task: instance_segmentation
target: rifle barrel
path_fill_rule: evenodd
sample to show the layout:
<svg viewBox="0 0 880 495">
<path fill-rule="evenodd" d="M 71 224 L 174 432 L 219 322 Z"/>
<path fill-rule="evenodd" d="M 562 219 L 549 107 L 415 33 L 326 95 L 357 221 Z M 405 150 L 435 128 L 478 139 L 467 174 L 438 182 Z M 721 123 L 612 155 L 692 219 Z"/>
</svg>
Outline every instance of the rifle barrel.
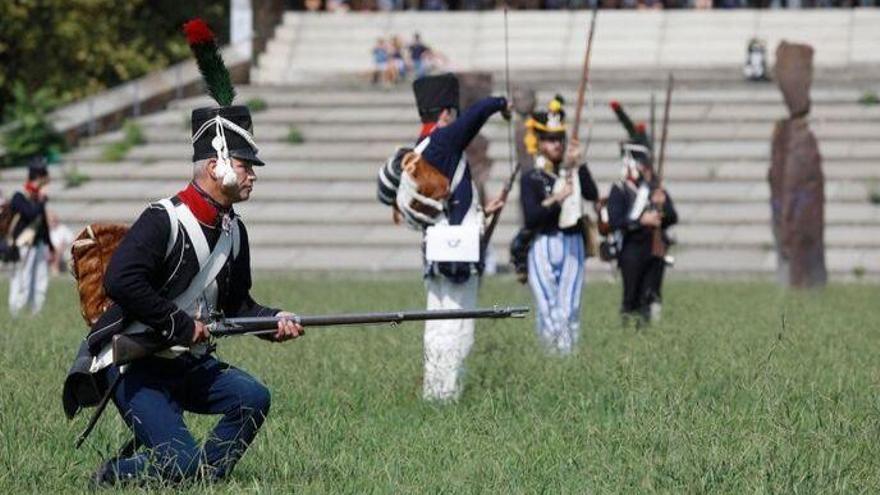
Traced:
<svg viewBox="0 0 880 495">
<path fill-rule="evenodd" d="M 481 254 L 484 253 L 490 242 L 495 229 L 500 218 L 500 215 L 503 210 L 503 205 L 502 208 L 494 213 L 489 223 L 485 229 L 481 241 L 480 250 Z M 503 188 L 500 197 L 500 199 L 506 203 L 508 197 L 513 188 L 516 177 L 520 171 L 522 166 L 521 162 L 518 159 L 513 170 Z"/>
<path fill-rule="evenodd" d="M 659 155 L 659 159 L 657 164 L 655 182 L 662 187 L 665 161 L 665 152 L 669 125 L 671 100 L 674 81 L 672 73 L 669 72 L 666 91 L 666 98 L 664 106 L 663 124 L 661 132 L 661 138 Z"/>
<path fill-rule="evenodd" d="M 307 328 L 316 327 L 347 325 L 393 324 L 411 321 L 417 321 L 455 319 L 495 319 L 513 317 L 524 317 L 529 311 L 529 307 L 521 306 L 519 307 L 463 309 L 431 310 L 425 310 L 390 312 L 341 314 L 335 315 L 299 315 L 291 317 L 248 317 L 219 320 L 211 331 L 212 335 L 219 337 L 238 335 L 256 335 L 274 333 L 279 320 L 286 319 L 291 320 Z"/>
<path fill-rule="evenodd" d="M 598 10 L 598 1 L 592 9 L 590 28 L 588 33 L 587 42 L 582 70 L 581 79 L 579 83 L 576 106 L 575 117 L 572 130 L 572 139 L 578 139 L 579 129 L 582 111 L 585 101 L 585 94 L 588 78 L 589 80 L 589 69 L 592 47 L 593 37 L 594 35 Z"/>
</svg>

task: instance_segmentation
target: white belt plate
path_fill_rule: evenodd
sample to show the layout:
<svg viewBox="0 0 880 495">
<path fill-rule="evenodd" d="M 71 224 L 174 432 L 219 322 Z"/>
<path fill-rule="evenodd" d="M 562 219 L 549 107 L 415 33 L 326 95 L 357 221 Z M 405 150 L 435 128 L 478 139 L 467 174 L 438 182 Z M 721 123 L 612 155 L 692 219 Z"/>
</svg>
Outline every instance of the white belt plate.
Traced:
<svg viewBox="0 0 880 495">
<path fill-rule="evenodd" d="M 436 225 L 428 227 L 426 231 L 426 260 L 433 262 L 457 261 L 462 262 L 478 262 L 480 258 L 480 240 L 479 225 Z"/>
</svg>

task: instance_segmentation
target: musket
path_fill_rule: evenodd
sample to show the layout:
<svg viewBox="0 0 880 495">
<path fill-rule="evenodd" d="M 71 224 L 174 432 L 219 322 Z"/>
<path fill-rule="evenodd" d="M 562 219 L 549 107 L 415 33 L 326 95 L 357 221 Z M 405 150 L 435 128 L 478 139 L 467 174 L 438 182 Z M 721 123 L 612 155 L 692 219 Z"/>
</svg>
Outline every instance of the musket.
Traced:
<svg viewBox="0 0 880 495">
<path fill-rule="evenodd" d="M 499 199 L 505 204 L 515 182 L 516 177 L 520 171 L 521 167 L 520 159 L 514 165 L 514 156 L 512 130 L 512 114 L 507 121 L 507 131 L 509 163 L 513 164 L 513 169 L 500 194 Z M 508 9 L 506 4 L 503 11 L 504 19 L 505 51 L 505 84 L 508 103 L 511 101 L 511 94 L 509 52 L 508 15 Z M 485 228 L 480 243 L 480 251 L 481 257 L 485 253 L 503 210 L 504 206 L 503 204 L 500 209 L 494 212 L 489 222 Z"/>
<path fill-rule="evenodd" d="M 654 176 L 654 180 L 657 189 L 662 189 L 665 159 L 665 153 L 668 131 L 670 114 L 671 98 L 673 89 L 674 81 L 672 73 L 669 73 L 668 77 L 661 134 L 659 156 Z M 652 241 L 652 255 L 659 257 L 665 257 L 666 253 L 666 245 L 663 239 L 662 227 L 658 227 L 654 229 Z M 662 216 L 663 204 L 655 205 Z"/>
<path fill-rule="evenodd" d="M 586 89 L 589 78 L 589 71 L 592 47 L 595 30 L 598 11 L 598 1 L 593 7 L 590 28 L 588 35 L 581 78 L 578 89 L 575 117 L 571 135 L 573 139 L 578 139 L 579 129 L 584 102 Z"/>
<path fill-rule="evenodd" d="M 489 244 L 493 233 L 497 225 L 503 206 L 498 211 L 494 212 L 488 224 L 485 229 L 481 239 L 480 252 L 484 253 Z M 499 198 L 506 203 L 509 194 L 512 189 L 518 174 L 521 168 L 521 163 L 518 161 L 515 166 L 513 171 L 510 175 L 505 183 Z"/>
<path fill-rule="evenodd" d="M 208 322 L 206 326 L 211 337 L 216 338 L 249 335 L 257 336 L 275 334 L 280 320 L 289 320 L 306 328 L 351 325 L 397 324 L 413 321 L 445 320 L 454 319 L 484 319 L 523 318 L 530 310 L 525 306 L 488 308 L 425 310 L 325 315 L 302 315 L 262 317 L 216 318 Z M 121 366 L 169 348 L 166 343 L 157 342 L 152 336 L 145 334 L 126 335 L 118 334 L 113 337 L 112 342 L 113 363 L 117 366 Z"/>
<path fill-rule="evenodd" d="M 656 149 L 656 120 L 655 116 L 656 112 L 656 101 L 654 93 L 652 91 L 650 98 L 650 141 L 651 155 L 652 162 L 655 157 L 653 156 Z"/>
<path fill-rule="evenodd" d="M 307 328 L 347 325 L 396 324 L 410 321 L 418 321 L 456 319 L 480 319 L 523 318 L 530 310 L 525 305 L 512 307 L 498 308 L 401 311 L 395 312 L 302 316 L 302 315 L 262 317 L 215 318 L 206 325 L 212 338 L 218 338 L 247 335 L 267 335 L 276 333 L 279 320 L 290 320 Z M 167 344 L 158 342 L 151 336 L 144 334 L 125 335 L 118 334 L 112 337 L 113 365 L 122 366 L 170 348 Z M 75 442 L 75 447 L 79 448 L 93 430 L 119 384 L 123 371 L 108 386 L 88 423 Z"/>
</svg>

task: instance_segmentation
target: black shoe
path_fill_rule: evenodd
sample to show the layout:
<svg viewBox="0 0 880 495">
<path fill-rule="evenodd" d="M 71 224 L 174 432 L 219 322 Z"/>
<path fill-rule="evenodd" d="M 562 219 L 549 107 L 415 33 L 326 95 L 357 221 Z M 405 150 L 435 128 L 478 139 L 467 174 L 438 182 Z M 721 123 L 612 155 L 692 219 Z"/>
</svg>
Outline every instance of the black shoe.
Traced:
<svg viewBox="0 0 880 495">
<path fill-rule="evenodd" d="M 112 487 L 116 485 L 117 479 L 116 474 L 113 468 L 112 463 L 117 460 L 114 458 L 103 462 L 91 476 L 89 480 L 89 488 L 92 490 L 97 490 Z"/>
</svg>

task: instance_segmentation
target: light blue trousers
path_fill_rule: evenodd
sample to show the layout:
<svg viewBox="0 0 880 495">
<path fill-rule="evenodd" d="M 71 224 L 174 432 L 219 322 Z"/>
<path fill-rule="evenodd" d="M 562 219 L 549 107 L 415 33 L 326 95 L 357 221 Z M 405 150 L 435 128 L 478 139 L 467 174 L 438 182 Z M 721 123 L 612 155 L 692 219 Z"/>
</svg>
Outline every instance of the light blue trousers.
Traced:
<svg viewBox="0 0 880 495">
<path fill-rule="evenodd" d="M 578 233 L 567 234 L 559 232 L 553 234 L 540 234 L 536 236 L 530 249 L 528 259 L 529 268 L 528 279 L 537 307 L 536 329 L 539 338 L 548 350 L 566 354 L 573 351 L 579 338 L 580 302 L 584 279 L 585 248 L 582 236 Z"/>
</svg>

